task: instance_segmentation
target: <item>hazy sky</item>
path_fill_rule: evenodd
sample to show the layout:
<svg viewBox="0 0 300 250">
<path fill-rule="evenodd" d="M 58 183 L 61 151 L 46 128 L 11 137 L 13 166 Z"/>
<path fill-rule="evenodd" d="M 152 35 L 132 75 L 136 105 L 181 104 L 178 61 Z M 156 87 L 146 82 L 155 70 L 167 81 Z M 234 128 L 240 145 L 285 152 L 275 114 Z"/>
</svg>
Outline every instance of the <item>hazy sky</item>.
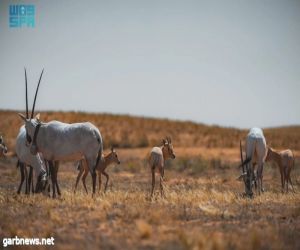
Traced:
<svg viewBox="0 0 300 250">
<path fill-rule="evenodd" d="M 300 124 L 300 1 L 277 0 L 195 1 L 144 1 L 140 0 L 134 1 L 22 1 L 22 3 L 34 3 L 36 8 L 36 28 L 9 28 L 9 5 L 18 1 L 0 0 L 0 109 L 25 109 L 24 65 L 28 71 L 30 99 L 31 104 L 40 72 L 45 68 L 37 104 L 37 110 L 72 110 L 96 112 L 107 112 L 188 120 L 206 123 L 247 128 L 254 126 L 272 126 Z"/>
</svg>

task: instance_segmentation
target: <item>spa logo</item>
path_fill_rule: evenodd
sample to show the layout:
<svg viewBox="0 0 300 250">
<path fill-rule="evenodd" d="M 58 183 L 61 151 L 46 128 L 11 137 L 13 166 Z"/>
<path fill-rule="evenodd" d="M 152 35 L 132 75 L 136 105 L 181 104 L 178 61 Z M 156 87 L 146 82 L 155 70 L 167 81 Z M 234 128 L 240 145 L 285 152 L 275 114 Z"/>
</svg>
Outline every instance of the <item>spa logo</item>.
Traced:
<svg viewBox="0 0 300 250">
<path fill-rule="evenodd" d="M 9 8 L 9 27 L 14 28 L 30 27 L 31 28 L 35 27 L 35 6 L 33 5 L 10 5 Z"/>
</svg>

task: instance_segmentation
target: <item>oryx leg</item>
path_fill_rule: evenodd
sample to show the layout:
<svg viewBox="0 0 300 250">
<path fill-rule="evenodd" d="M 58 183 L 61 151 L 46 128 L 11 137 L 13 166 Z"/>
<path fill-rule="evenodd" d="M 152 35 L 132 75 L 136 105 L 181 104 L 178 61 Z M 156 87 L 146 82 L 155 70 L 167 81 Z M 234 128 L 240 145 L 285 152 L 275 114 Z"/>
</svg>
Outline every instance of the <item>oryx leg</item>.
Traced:
<svg viewBox="0 0 300 250">
<path fill-rule="evenodd" d="M 152 180 L 152 185 L 151 196 L 152 198 L 154 190 L 155 184 L 155 167 L 153 167 L 151 168 Z"/>
<path fill-rule="evenodd" d="M 288 176 L 288 180 L 291 185 L 293 193 L 295 193 L 295 191 L 292 183 L 291 178 L 292 177 Z"/>
<path fill-rule="evenodd" d="M 46 191 L 48 196 L 51 197 L 51 190 L 49 181 L 49 177 L 51 177 L 50 169 L 49 166 L 49 162 L 47 161 L 45 161 L 46 171 L 47 175 L 48 179 L 47 177 L 47 182 L 45 191 Z"/>
<path fill-rule="evenodd" d="M 29 194 L 30 192 L 34 193 L 33 182 L 33 169 L 30 165 L 29 167 L 29 171 L 28 180 Z"/>
<path fill-rule="evenodd" d="M 86 169 L 84 169 L 84 173 L 82 177 L 82 182 L 85 190 L 88 195 L 88 191 L 86 186 L 86 182 L 85 181 L 88 174 L 88 170 Z"/>
<path fill-rule="evenodd" d="M 260 163 L 259 162 L 257 170 L 257 175 L 258 189 L 258 193 L 260 196 L 261 192 L 263 192 L 262 181 L 262 179 L 263 165 L 264 164 Z"/>
<path fill-rule="evenodd" d="M 291 169 L 286 168 L 288 169 L 287 172 L 286 176 L 287 188 L 287 192 L 288 190 L 288 185 L 290 182 L 292 189 L 292 190 L 295 194 L 295 192 L 291 179 L 290 175 L 291 171 Z"/>
<path fill-rule="evenodd" d="M 260 193 L 260 192 L 264 192 L 263 183 L 263 177 L 264 161 L 265 157 L 267 152 L 266 153 L 267 148 L 266 143 L 264 138 L 257 138 L 256 140 L 256 144 L 255 151 L 257 155 L 257 159 L 258 169 L 257 168 L 258 176 L 258 180 L 259 184 L 258 186 L 259 190 L 259 195 Z"/>
<path fill-rule="evenodd" d="M 252 165 L 253 177 L 255 189 L 257 192 L 257 170 L 255 174 L 255 164 L 253 163 Z"/>
<path fill-rule="evenodd" d="M 254 175 L 252 166 L 253 166 L 251 159 L 250 161 L 247 165 L 246 163 L 246 176 L 244 176 L 245 192 L 246 195 L 250 197 L 254 196 L 253 195 L 252 187 L 253 179 Z"/>
<path fill-rule="evenodd" d="M 24 165 L 25 180 L 25 194 L 29 194 L 28 189 L 28 176 L 27 167 L 28 166 Z"/>
<path fill-rule="evenodd" d="M 74 189 L 74 193 L 76 193 L 77 186 L 80 179 L 83 173 L 85 168 L 83 160 L 82 160 L 77 164 L 79 164 L 78 166 L 79 172 L 77 176 L 75 185 Z"/>
<path fill-rule="evenodd" d="M 54 198 L 56 197 L 56 193 L 55 188 L 56 188 L 55 175 L 55 168 L 54 163 L 53 161 L 49 161 L 49 169 L 51 174 L 52 190 L 52 197 Z"/>
<path fill-rule="evenodd" d="M 96 159 L 94 158 L 87 158 L 87 160 L 88 168 L 91 174 L 92 178 L 92 194 L 94 197 L 96 185 L 96 176 L 97 178 L 96 169 Z"/>
<path fill-rule="evenodd" d="M 263 174 L 264 164 L 262 164 L 261 177 L 261 192 L 262 192 L 266 191 L 264 190 L 263 179 Z"/>
<path fill-rule="evenodd" d="M 160 175 L 160 189 L 161 197 L 165 197 L 165 195 L 163 187 L 163 182 L 164 178 L 163 180 L 164 176 L 164 167 L 160 167 L 159 169 Z"/>
<path fill-rule="evenodd" d="M 286 175 L 283 169 L 284 168 L 280 168 L 281 182 L 282 192 L 284 192 L 285 187 L 285 183 Z"/>
<path fill-rule="evenodd" d="M 19 168 L 20 168 L 21 180 L 19 187 L 17 191 L 18 194 L 20 194 L 21 190 L 25 177 L 24 168 L 25 166 L 26 165 L 20 162 L 18 162 Z"/>
<path fill-rule="evenodd" d="M 57 161 L 55 161 L 54 166 L 55 166 L 54 170 L 55 174 L 55 183 L 58 195 L 61 196 L 60 187 L 59 189 L 58 181 L 58 177 L 57 179 L 59 167 L 59 162 Z"/>
<path fill-rule="evenodd" d="M 99 184 L 98 192 L 100 193 L 102 183 L 101 178 L 101 172 L 98 172 L 98 176 Z"/>
<path fill-rule="evenodd" d="M 106 192 L 109 179 L 109 175 L 104 171 L 101 173 L 106 177 L 106 181 L 105 185 L 104 194 Z"/>
</svg>

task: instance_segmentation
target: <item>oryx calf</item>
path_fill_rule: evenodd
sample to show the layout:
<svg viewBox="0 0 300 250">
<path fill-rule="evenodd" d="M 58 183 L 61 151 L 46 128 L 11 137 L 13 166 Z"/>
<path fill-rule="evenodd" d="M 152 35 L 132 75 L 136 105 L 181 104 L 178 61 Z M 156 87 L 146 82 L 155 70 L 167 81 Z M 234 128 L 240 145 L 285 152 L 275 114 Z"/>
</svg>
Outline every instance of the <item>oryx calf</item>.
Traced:
<svg viewBox="0 0 300 250">
<path fill-rule="evenodd" d="M 0 157 L 2 157 L 6 154 L 8 150 L 6 144 L 5 145 L 4 140 L 1 134 L 0 139 Z"/>
<path fill-rule="evenodd" d="M 257 175 L 258 193 L 262 192 L 264 191 L 263 186 L 263 167 L 265 160 L 267 150 L 266 141 L 263 132 L 260 128 L 251 128 L 246 138 L 246 157 L 245 161 L 242 160 L 240 167 L 243 167 L 243 174 L 241 176 L 243 177 L 245 185 L 245 192 L 248 196 L 252 197 L 253 194 L 252 189 L 252 185 L 255 178 L 254 171 L 256 163 L 257 165 Z M 244 167 L 246 165 L 246 170 Z M 242 151 L 241 154 L 242 156 Z"/>
<path fill-rule="evenodd" d="M 290 181 L 290 183 L 294 192 L 294 190 L 290 175 L 291 171 L 291 170 L 294 166 L 294 156 L 291 150 L 289 149 L 278 152 L 277 152 L 273 149 L 269 147 L 268 146 L 267 158 L 266 156 L 266 161 L 272 161 L 276 162 L 279 167 L 281 178 L 282 191 L 284 191 L 285 185 L 286 187 L 286 192 L 288 192 L 288 185 Z"/>
<path fill-rule="evenodd" d="M 159 169 L 158 170 L 160 174 L 160 188 L 161 196 L 165 195 L 164 194 L 163 187 L 164 167 L 165 162 L 168 158 L 175 159 L 175 154 L 173 150 L 173 146 L 170 138 L 168 137 L 165 139 L 163 139 L 163 145 L 159 147 L 153 147 L 150 153 L 150 156 L 148 161 L 151 169 L 152 177 L 152 183 L 151 198 L 153 195 L 155 184 L 155 169 Z"/>
<path fill-rule="evenodd" d="M 113 163 L 120 164 L 117 153 L 112 146 L 110 153 L 105 156 L 103 154 L 103 159 L 100 161 L 96 167 L 96 171 L 98 172 L 99 183 L 99 187 L 98 192 L 100 192 L 101 186 L 101 174 L 103 174 L 106 178 L 106 180 L 104 192 L 106 192 L 107 187 L 109 179 L 109 175 L 105 171 L 108 166 Z M 74 192 L 75 193 L 79 181 L 82 175 L 82 182 L 85 189 L 86 193 L 88 193 L 86 186 L 85 180 L 88 173 L 88 169 L 86 165 L 83 160 L 79 162 L 78 167 L 79 172 L 76 181 Z"/>
</svg>

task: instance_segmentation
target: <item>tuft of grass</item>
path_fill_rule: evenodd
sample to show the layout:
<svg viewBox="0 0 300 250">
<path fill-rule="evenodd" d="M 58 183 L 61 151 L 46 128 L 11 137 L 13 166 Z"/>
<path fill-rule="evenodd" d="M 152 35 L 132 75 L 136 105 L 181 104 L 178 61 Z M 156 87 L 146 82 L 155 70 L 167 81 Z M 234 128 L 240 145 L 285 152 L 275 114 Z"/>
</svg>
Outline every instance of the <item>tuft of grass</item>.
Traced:
<svg viewBox="0 0 300 250">
<path fill-rule="evenodd" d="M 136 225 L 140 238 L 145 239 L 150 238 L 152 234 L 152 229 L 151 225 L 144 220 L 137 220 L 135 221 Z"/>
</svg>

